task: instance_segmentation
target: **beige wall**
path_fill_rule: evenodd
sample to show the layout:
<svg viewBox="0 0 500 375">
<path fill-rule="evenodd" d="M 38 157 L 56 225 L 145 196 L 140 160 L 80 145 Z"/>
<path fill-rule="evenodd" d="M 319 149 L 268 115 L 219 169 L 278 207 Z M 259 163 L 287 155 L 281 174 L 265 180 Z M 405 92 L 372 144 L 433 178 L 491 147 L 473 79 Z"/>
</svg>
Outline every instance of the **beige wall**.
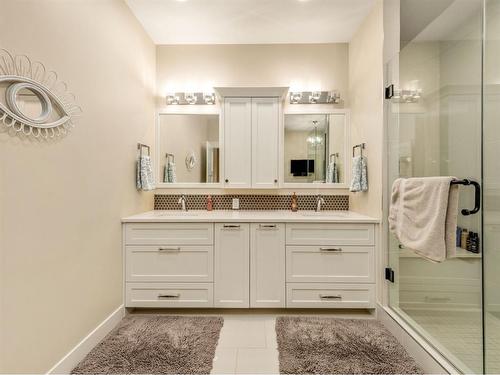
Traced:
<svg viewBox="0 0 500 375">
<path fill-rule="evenodd" d="M 383 1 L 378 0 L 372 11 L 355 35 L 349 45 L 349 91 L 351 114 L 351 144 L 366 142 L 364 153 L 368 158 L 368 169 L 369 191 L 365 193 L 351 193 L 350 206 L 352 210 L 365 214 L 377 217 L 382 217 L 382 163 L 383 141 Z"/>
<path fill-rule="evenodd" d="M 155 48 L 123 1 L 119 0 L 21 0 L 0 0 L 0 23 L 1 47 L 42 62 L 65 80 L 83 109 L 83 115 L 75 129 L 65 138 L 52 142 L 27 140 L 0 132 L 0 275 L 1 279 L 0 334 L 0 372 L 45 373 L 50 368 L 122 303 L 122 266 L 120 217 L 151 208 L 152 198 L 134 190 L 136 142 L 154 143 L 154 102 Z"/>
<path fill-rule="evenodd" d="M 345 42 L 334 44 L 295 44 L 253 45 L 162 45 L 157 47 L 157 90 L 160 102 L 163 106 L 165 99 L 165 93 L 173 91 L 192 91 L 211 89 L 215 86 L 288 86 L 293 90 L 339 90 L 344 99 L 347 99 L 348 79 L 348 46 Z"/>
</svg>

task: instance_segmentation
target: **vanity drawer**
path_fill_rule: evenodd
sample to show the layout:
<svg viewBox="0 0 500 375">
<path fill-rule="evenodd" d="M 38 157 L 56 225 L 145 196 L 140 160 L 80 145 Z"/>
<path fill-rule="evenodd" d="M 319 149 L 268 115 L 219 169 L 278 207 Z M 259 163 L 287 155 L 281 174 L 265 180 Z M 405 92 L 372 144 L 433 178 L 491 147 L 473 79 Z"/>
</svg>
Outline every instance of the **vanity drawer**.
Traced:
<svg viewBox="0 0 500 375">
<path fill-rule="evenodd" d="M 286 282 L 336 282 L 359 283 L 371 283 L 375 281 L 374 251 L 374 247 L 340 246 L 333 246 L 287 246 L 286 251 Z"/>
<path fill-rule="evenodd" d="M 375 242 L 374 233 L 374 224 L 324 224 L 305 223 L 301 224 L 286 224 L 286 241 L 287 245 L 347 245 L 374 246 Z"/>
<path fill-rule="evenodd" d="M 128 245 L 167 245 L 171 244 L 176 245 L 213 245 L 213 223 L 134 223 L 132 224 L 126 224 L 125 231 L 125 243 Z"/>
<path fill-rule="evenodd" d="M 287 283 L 287 307 L 296 308 L 375 308 L 375 288 L 373 284 L 343 284 L 321 283 Z"/>
<path fill-rule="evenodd" d="M 126 283 L 126 307 L 213 307 L 213 284 L 209 283 Z"/>
<path fill-rule="evenodd" d="M 152 245 L 144 245 L 140 246 L 126 246 L 126 281 L 139 282 L 209 282 L 213 281 L 213 246 L 170 245 L 166 246 Z"/>
</svg>

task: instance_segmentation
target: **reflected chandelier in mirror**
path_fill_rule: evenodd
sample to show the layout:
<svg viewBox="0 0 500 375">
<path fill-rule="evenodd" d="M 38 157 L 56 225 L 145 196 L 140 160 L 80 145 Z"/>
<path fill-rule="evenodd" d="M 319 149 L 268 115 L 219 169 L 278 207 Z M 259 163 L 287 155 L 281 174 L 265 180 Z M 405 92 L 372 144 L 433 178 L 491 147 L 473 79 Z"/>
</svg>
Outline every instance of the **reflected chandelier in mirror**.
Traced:
<svg viewBox="0 0 500 375">
<path fill-rule="evenodd" d="M 64 135 L 74 126 L 76 117 L 82 113 L 81 108 L 76 104 L 74 95 L 68 92 L 66 83 L 59 81 L 56 73 L 45 69 L 44 65 L 39 62 L 32 62 L 27 56 L 21 55 L 14 56 L 4 49 L 0 49 L 0 119 L 6 127 L 12 129 L 17 133 L 38 138 L 52 138 Z"/>
</svg>

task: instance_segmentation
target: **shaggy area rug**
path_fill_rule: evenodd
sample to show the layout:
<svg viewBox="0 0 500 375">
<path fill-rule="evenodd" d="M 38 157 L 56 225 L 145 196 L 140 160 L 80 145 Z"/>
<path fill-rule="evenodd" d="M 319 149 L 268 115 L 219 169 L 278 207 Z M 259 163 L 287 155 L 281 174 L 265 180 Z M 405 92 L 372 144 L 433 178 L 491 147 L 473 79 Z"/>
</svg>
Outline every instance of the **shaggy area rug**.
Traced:
<svg viewBox="0 0 500 375">
<path fill-rule="evenodd" d="M 99 344 L 90 352 L 87 356 L 71 373 L 76 374 L 209 374 L 211 369 L 216 347 L 224 320 L 220 317 L 172 316 L 147 315 L 129 315 Z"/>
<path fill-rule="evenodd" d="M 363 320 L 301 317 L 278 317 L 276 323 L 276 329 L 278 345 L 280 373 L 285 374 L 420 374 L 423 372 L 395 338 L 379 322 L 372 320 Z"/>
</svg>

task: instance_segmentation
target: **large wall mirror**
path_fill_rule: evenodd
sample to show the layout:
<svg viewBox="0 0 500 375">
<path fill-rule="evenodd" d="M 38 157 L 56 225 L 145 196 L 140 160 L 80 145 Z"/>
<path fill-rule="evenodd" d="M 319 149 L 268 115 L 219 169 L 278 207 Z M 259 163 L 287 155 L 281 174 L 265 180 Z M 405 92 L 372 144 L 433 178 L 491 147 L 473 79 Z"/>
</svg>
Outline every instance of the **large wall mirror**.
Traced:
<svg viewBox="0 0 500 375">
<path fill-rule="evenodd" d="M 158 155 L 157 157 L 158 175 L 157 179 L 160 187 L 185 186 L 195 186 L 199 184 L 218 184 L 220 180 L 220 163 L 219 114 L 160 114 L 158 119 L 157 144 Z"/>
<path fill-rule="evenodd" d="M 290 113 L 284 115 L 284 184 L 288 186 L 303 187 L 310 187 L 314 184 L 319 187 L 342 187 L 346 184 L 348 168 L 346 151 L 348 142 L 347 113 Z"/>
</svg>

